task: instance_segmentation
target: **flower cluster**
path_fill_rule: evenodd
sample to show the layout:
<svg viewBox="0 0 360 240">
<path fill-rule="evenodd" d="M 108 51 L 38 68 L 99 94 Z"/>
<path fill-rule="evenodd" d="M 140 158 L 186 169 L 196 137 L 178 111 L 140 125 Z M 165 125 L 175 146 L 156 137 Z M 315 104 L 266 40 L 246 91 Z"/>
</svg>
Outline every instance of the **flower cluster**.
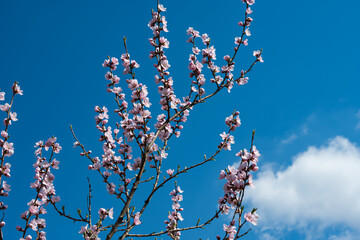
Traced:
<svg viewBox="0 0 360 240">
<path fill-rule="evenodd" d="M 223 229 L 226 233 L 229 236 L 225 239 L 227 240 L 231 240 L 235 239 L 235 236 L 237 232 L 235 225 L 235 221 L 233 219 L 229 225 L 223 224 Z M 218 239 L 220 239 L 219 237 Z"/>
<path fill-rule="evenodd" d="M 227 125 L 230 129 L 230 131 L 235 131 L 235 129 L 241 125 L 241 122 L 239 116 L 240 113 L 237 111 L 230 116 L 225 119 L 226 126 Z"/>
<path fill-rule="evenodd" d="M 262 51 L 258 50 L 253 52 L 253 56 L 257 58 L 257 60 L 255 61 L 264 62 L 261 55 L 261 52 Z"/>
<path fill-rule="evenodd" d="M 241 161 L 238 167 L 230 166 L 226 169 L 221 171 L 219 179 L 226 179 L 227 181 L 224 185 L 223 189 L 225 193 L 224 197 L 220 198 L 219 203 L 223 213 L 227 214 L 229 207 L 225 204 L 227 203 L 235 208 L 240 200 L 238 194 L 246 188 L 244 187 L 248 185 L 253 188 L 253 180 L 252 182 L 253 175 L 249 173 L 252 171 L 258 171 L 259 167 L 257 166 L 258 158 L 261 155 L 254 145 L 251 152 L 249 152 L 245 149 L 235 155 L 240 157 Z"/>
<path fill-rule="evenodd" d="M 116 87 L 115 85 L 119 83 L 120 79 L 118 76 L 113 74 L 113 71 L 117 69 L 117 65 L 119 65 L 119 62 L 117 58 L 113 57 L 112 58 L 108 57 L 109 58 L 103 61 L 105 62 L 101 65 L 104 67 L 109 67 L 110 71 L 109 71 L 105 74 L 105 78 L 111 82 L 106 86 L 108 87 L 107 91 L 110 92 L 112 92 L 116 94 L 116 96 L 120 97 L 120 96 L 124 97 L 124 94 L 121 94 L 122 90 L 120 87 Z"/>
<path fill-rule="evenodd" d="M 97 105 L 94 110 L 99 114 L 95 117 L 96 121 L 96 128 L 100 131 L 102 135 L 100 137 L 99 141 L 103 142 L 103 151 L 101 162 L 98 157 L 93 158 L 92 161 L 93 164 L 88 167 L 89 169 L 94 170 L 98 170 L 102 167 L 106 168 L 103 174 L 104 178 L 107 179 L 111 174 L 112 171 L 116 174 L 120 174 L 122 172 L 117 164 L 123 164 L 124 167 L 125 161 L 121 157 L 116 155 L 115 149 L 117 143 L 120 144 L 122 143 L 122 138 L 113 138 L 113 132 L 111 127 L 106 125 L 109 119 L 108 110 L 105 106 L 101 108 Z M 116 194 L 115 188 L 115 184 L 111 183 L 107 183 L 107 189 L 110 194 Z M 129 160 L 133 156 L 125 155 Z M 114 132 L 118 134 L 118 129 L 115 129 Z M 87 154 L 91 154 L 90 150 Z"/>
<path fill-rule="evenodd" d="M 241 76 L 237 79 L 235 80 L 238 85 L 243 85 L 247 83 L 248 83 L 249 78 L 247 77 L 245 77 L 245 73 L 242 69 L 241 74 Z"/>
<path fill-rule="evenodd" d="M 165 220 L 164 224 L 168 224 L 167 225 L 166 229 L 170 231 L 168 231 L 168 237 L 169 235 L 172 239 L 176 240 L 180 239 L 181 232 L 179 231 L 175 231 L 179 228 L 177 228 L 178 222 L 179 220 L 182 221 L 184 220 L 180 212 L 184 209 L 180 207 L 180 203 L 179 202 L 183 200 L 183 195 L 180 194 L 183 193 L 183 192 L 179 186 L 178 186 L 168 194 L 172 196 L 171 200 L 173 201 L 172 207 L 173 211 L 168 215 L 168 220 Z"/>
<path fill-rule="evenodd" d="M 235 143 L 234 138 L 230 133 L 231 131 L 235 131 L 235 129 L 241 125 L 241 122 L 239 116 L 239 112 L 237 111 L 225 119 L 225 122 L 229 129 L 228 133 L 224 132 L 221 134 L 220 135 L 222 139 L 222 142 L 218 145 L 218 149 L 230 150 L 231 150 L 231 144 L 233 144 Z"/>
<path fill-rule="evenodd" d="M 82 226 L 80 231 L 78 232 L 81 234 L 82 234 L 84 239 L 87 240 L 100 240 L 100 237 L 99 239 L 98 235 L 100 232 L 98 225 L 95 224 L 89 228 L 88 229 L 88 225 L 84 226 Z"/>
<path fill-rule="evenodd" d="M 97 157 L 91 159 L 93 164 L 89 166 L 89 169 L 95 170 L 99 170 L 102 166 L 105 170 L 102 174 L 107 184 L 107 189 L 110 194 L 116 194 L 118 198 L 119 195 L 132 180 L 125 178 L 125 170 L 128 169 L 132 171 L 138 168 L 140 162 L 138 161 L 132 164 L 124 162 L 133 158 L 132 154 L 132 147 L 126 143 L 135 140 L 143 146 L 151 139 L 151 134 L 145 134 L 150 130 L 146 125 L 147 121 L 151 118 L 150 111 L 145 109 L 150 107 L 151 103 L 149 101 L 147 87 L 135 79 L 134 69 L 140 66 L 136 61 L 130 59 L 130 54 L 125 53 L 121 55 L 122 65 L 124 69 L 123 73 L 132 76 L 126 80 L 128 87 L 132 92 L 131 99 L 132 109 L 128 110 L 128 102 L 125 101 L 125 95 L 120 87 L 115 86 L 119 83 L 120 78 L 113 74 L 113 72 L 118 64 L 118 59 L 114 57 L 106 59 L 103 66 L 111 68 L 104 77 L 112 82 L 108 86 L 108 92 L 113 92 L 119 108 L 114 111 L 121 117 L 122 121 L 116 123 L 117 128 L 113 129 L 106 125 L 109 119 L 108 110 L 105 106 L 101 108 L 96 105 L 95 110 L 98 114 L 95 118 L 97 126 L 96 127 L 101 133 L 100 141 L 103 141 L 103 150 L 102 161 Z M 120 186 L 117 193 L 114 183 L 108 182 L 107 179 L 112 173 L 119 175 L 124 184 Z M 118 152 L 121 156 L 116 155 L 115 148 L 119 146 Z M 82 155 L 90 154 L 90 152 L 83 152 Z M 122 131 L 122 137 L 120 134 L 120 128 Z M 134 115 L 131 118 L 130 114 Z"/>
<path fill-rule="evenodd" d="M 102 65 L 104 67 L 108 67 L 112 70 L 116 70 L 117 69 L 117 65 L 119 65 L 118 59 L 114 57 L 110 58 L 109 56 L 108 60 L 107 58 Z"/>
<path fill-rule="evenodd" d="M 210 82 L 217 82 L 218 84 L 222 81 L 220 76 L 215 76 L 220 70 L 220 68 L 214 64 L 213 60 L 216 60 L 216 55 L 214 46 L 210 46 L 210 39 L 206 33 L 200 36 L 200 33 L 191 27 L 189 27 L 186 34 L 190 35 L 189 39 L 186 41 L 192 43 L 193 46 L 192 51 L 193 52 L 189 57 L 189 64 L 188 68 L 193 72 L 190 72 L 190 78 L 194 77 L 195 78 L 192 82 L 191 89 L 191 93 L 194 92 L 198 94 L 200 98 L 205 94 L 205 89 L 202 87 L 205 83 L 205 78 L 202 72 L 203 64 L 207 64 L 207 66 L 211 71 L 214 78 Z M 195 45 L 195 38 L 201 38 L 203 43 L 207 47 L 201 50 Z M 201 52 L 202 54 L 202 59 L 200 63 L 196 56 Z"/>
<path fill-rule="evenodd" d="M 21 214 L 21 218 L 27 222 L 25 228 L 17 226 L 17 230 L 23 233 L 23 239 L 31 239 L 31 235 L 28 235 L 25 237 L 27 230 L 30 228 L 37 233 L 37 239 L 42 240 L 46 239 L 46 234 L 43 230 L 46 226 L 45 219 L 39 216 L 47 213 L 46 209 L 43 207 L 49 203 L 54 204 L 60 201 L 60 197 L 55 195 L 55 188 L 53 182 L 55 178 L 50 169 L 57 169 L 60 162 L 53 158 L 53 153 L 59 153 L 62 148 L 56 141 L 58 139 L 55 137 L 50 137 L 46 142 L 40 141 L 35 144 L 36 149 L 35 154 L 37 159 L 33 166 L 34 166 L 35 170 L 35 176 L 36 182 L 31 183 L 30 187 L 36 190 L 36 197 L 29 202 L 28 205 L 29 206 L 28 210 Z M 48 162 L 44 156 L 43 158 L 43 150 L 47 151 L 51 148 L 51 156 Z"/>
<path fill-rule="evenodd" d="M 235 155 L 241 158 L 238 168 L 229 165 L 227 169 L 221 171 L 219 179 L 226 179 L 227 181 L 224 185 L 223 189 L 224 191 L 224 196 L 219 199 L 219 208 L 222 214 L 228 214 L 231 206 L 231 208 L 236 209 L 235 214 L 239 214 L 241 217 L 242 211 L 242 206 L 241 206 L 244 194 L 243 194 L 246 186 L 254 187 L 252 177 L 253 179 L 253 175 L 249 172 L 260 170 L 257 164 L 260 154 L 254 145 L 249 153 L 246 148 Z M 230 226 L 224 224 L 224 230 L 229 236 L 229 240 L 233 240 L 236 233 L 235 222 L 231 222 Z M 246 213 L 244 216 L 247 221 L 255 225 L 257 224 L 256 220 L 259 218 L 254 209 L 251 213 Z"/>
<path fill-rule="evenodd" d="M 80 231 L 79 232 L 83 237 L 86 240 L 100 240 L 100 238 L 98 238 L 99 233 L 101 232 L 102 226 L 102 222 L 108 217 L 111 219 L 113 219 L 113 208 L 107 210 L 103 208 L 100 208 L 98 212 L 99 215 L 99 219 L 97 223 L 88 228 L 88 225 L 84 226 L 82 226 Z"/>
</svg>

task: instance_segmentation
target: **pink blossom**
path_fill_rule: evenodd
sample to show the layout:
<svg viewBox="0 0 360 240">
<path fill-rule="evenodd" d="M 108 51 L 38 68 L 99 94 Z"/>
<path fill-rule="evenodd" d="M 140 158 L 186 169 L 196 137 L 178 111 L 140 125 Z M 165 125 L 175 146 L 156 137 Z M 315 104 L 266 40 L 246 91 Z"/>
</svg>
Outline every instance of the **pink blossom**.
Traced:
<svg viewBox="0 0 360 240">
<path fill-rule="evenodd" d="M 5 100 L 5 92 L 0 92 L 0 100 L 3 101 Z"/>
<path fill-rule="evenodd" d="M 8 133 L 3 130 L 1 131 L 1 135 L 3 138 L 7 138 L 8 137 Z"/>
<path fill-rule="evenodd" d="M 250 5 L 253 5 L 255 2 L 255 0 L 246 0 L 246 3 Z"/>
<path fill-rule="evenodd" d="M 5 142 L 3 145 L 3 155 L 9 157 L 13 155 L 14 153 L 13 143 Z"/>
<path fill-rule="evenodd" d="M 108 67 L 110 62 L 110 59 L 105 59 L 103 64 L 101 65 L 104 67 Z"/>
<path fill-rule="evenodd" d="M 178 185 L 177 190 L 179 193 L 183 193 L 185 191 L 181 190 L 180 185 L 179 187 Z"/>
<path fill-rule="evenodd" d="M 20 215 L 21 219 L 25 219 L 29 213 L 30 212 L 26 211 L 24 212 Z"/>
<path fill-rule="evenodd" d="M 174 172 L 174 170 L 173 169 L 169 169 L 166 171 L 169 176 L 172 176 Z"/>
<path fill-rule="evenodd" d="M 9 110 L 10 106 L 8 103 L 3 104 L 5 105 L 0 105 L 0 109 L 5 112 Z"/>
<path fill-rule="evenodd" d="M 8 184 L 7 183 L 6 181 L 3 181 L 2 187 L 4 190 L 9 192 L 10 191 L 11 191 L 10 187 L 12 187 Z"/>
<path fill-rule="evenodd" d="M 112 208 L 108 211 L 108 215 L 110 219 L 113 219 L 113 208 Z"/>
<path fill-rule="evenodd" d="M 254 145 L 252 149 L 253 157 L 253 161 L 256 162 L 258 161 L 258 159 L 261 155 L 257 149 L 255 145 Z"/>
<path fill-rule="evenodd" d="M 253 224 L 253 225 L 257 225 L 257 221 L 259 218 L 259 217 L 256 212 L 250 213 L 252 212 L 247 212 L 249 213 L 245 213 L 244 217 L 246 220 L 247 221 Z"/>
<path fill-rule="evenodd" d="M 85 226 L 81 226 L 81 231 L 80 229 L 79 233 L 86 233 L 87 232 L 88 224 Z"/>
<path fill-rule="evenodd" d="M 161 4 L 159 4 L 158 7 L 159 11 L 162 12 L 166 11 L 166 8 Z"/>
<path fill-rule="evenodd" d="M 187 30 L 187 35 L 191 35 L 195 38 L 196 37 L 200 37 L 199 32 L 195 30 L 191 27 L 190 26 Z"/>
<path fill-rule="evenodd" d="M 252 21 L 254 20 L 250 17 L 247 17 L 245 21 L 245 26 L 250 26 Z"/>
<path fill-rule="evenodd" d="M 223 230 L 229 234 L 229 240 L 233 240 L 237 231 L 236 232 L 236 227 L 230 224 L 231 225 L 228 225 L 224 224 L 223 226 Z"/>
<path fill-rule="evenodd" d="M 169 48 L 169 44 L 170 44 L 168 40 L 166 38 L 162 37 L 159 39 L 160 46 L 161 44 L 163 48 Z"/>
<path fill-rule="evenodd" d="M 102 208 L 100 208 L 98 212 L 99 216 L 99 218 L 103 219 L 107 219 L 106 218 L 108 214 L 108 211 L 106 209 Z"/>
<path fill-rule="evenodd" d="M 12 87 L 13 92 L 14 96 L 16 94 L 23 95 L 23 90 L 20 89 L 20 87 L 17 82 L 14 82 L 14 83 Z"/>
<path fill-rule="evenodd" d="M 28 225 L 35 231 L 37 231 L 38 227 L 40 229 L 42 229 L 46 227 L 46 224 L 45 219 L 32 219 L 31 223 Z"/>
<path fill-rule="evenodd" d="M 52 164 L 51 164 L 54 169 L 59 169 L 59 167 L 58 167 L 60 163 L 60 161 L 57 161 L 55 158 L 52 162 Z"/>
<path fill-rule="evenodd" d="M 140 218 L 140 212 L 137 212 L 134 216 L 134 224 L 136 225 L 140 225 L 142 223 L 139 218 Z"/>
<path fill-rule="evenodd" d="M 45 148 L 48 148 L 53 145 L 56 141 L 56 137 L 52 137 L 48 139 L 45 143 Z"/>
<path fill-rule="evenodd" d="M 17 113 L 15 112 L 10 112 L 10 119 L 13 121 L 18 121 L 17 117 Z"/>
<path fill-rule="evenodd" d="M 223 170 L 221 170 L 219 179 L 224 179 L 226 175 L 225 171 Z"/>
<path fill-rule="evenodd" d="M 205 45 L 211 44 L 210 43 L 210 39 L 206 33 L 204 35 L 203 33 L 201 37 L 203 42 Z"/>
<path fill-rule="evenodd" d="M 30 206 L 29 207 L 29 212 L 34 215 L 36 215 L 39 211 L 39 207 L 37 206 L 32 205 Z"/>
<path fill-rule="evenodd" d="M 38 141 L 35 145 L 34 147 L 39 147 L 43 146 L 43 141 Z"/>
<path fill-rule="evenodd" d="M 107 72 L 105 75 L 105 77 L 107 80 L 111 80 L 113 75 L 112 74 L 111 72 Z"/>
<path fill-rule="evenodd" d="M 226 55 L 222 58 L 226 61 L 229 62 L 231 58 L 230 57 L 229 55 Z"/>
<path fill-rule="evenodd" d="M 200 53 L 200 49 L 196 47 L 193 47 L 192 50 L 194 54 L 198 55 Z"/>
<path fill-rule="evenodd" d="M 239 78 L 235 81 L 239 84 L 237 85 L 243 85 L 247 83 L 248 83 L 248 79 L 250 78 L 247 77 L 241 77 Z"/>
<path fill-rule="evenodd" d="M 226 214 L 226 216 L 229 212 L 230 208 L 228 205 L 224 204 L 223 203 L 220 207 L 221 210 L 221 214 Z"/>
<path fill-rule="evenodd" d="M 60 201 L 60 199 L 61 201 L 60 196 L 53 196 L 51 199 L 52 203 L 55 203 Z"/>
<path fill-rule="evenodd" d="M 6 162 L 2 170 L 1 168 L 2 171 L 2 174 L 6 176 L 6 177 L 10 177 L 10 172 L 11 164 L 7 163 Z"/>
<path fill-rule="evenodd" d="M 257 61 L 264 62 L 261 55 L 261 51 L 259 50 L 255 51 L 254 50 L 253 54 L 257 59 Z"/>
<path fill-rule="evenodd" d="M 111 183 L 109 184 L 111 185 L 107 184 L 107 190 L 109 193 L 109 194 L 113 195 L 111 194 L 115 194 L 115 184 Z"/>
</svg>

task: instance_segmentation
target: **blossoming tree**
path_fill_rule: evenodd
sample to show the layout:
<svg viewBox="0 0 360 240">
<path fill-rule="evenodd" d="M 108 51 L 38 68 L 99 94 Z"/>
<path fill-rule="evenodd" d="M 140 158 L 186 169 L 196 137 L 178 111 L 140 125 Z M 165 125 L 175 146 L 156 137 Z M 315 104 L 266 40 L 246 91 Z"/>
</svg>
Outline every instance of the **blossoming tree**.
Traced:
<svg viewBox="0 0 360 240">
<path fill-rule="evenodd" d="M 250 6 L 254 4 L 254 0 L 242 0 L 245 5 L 244 20 L 239 22 L 241 34 L 235 38 L 235 46 L 231 56 L 227 55 L 223 57 L 225 64 L 221 67 L 217 66 L 215 49 L 206 33 L 202 34 L 190 27 L 187 32 L 192 49 L 189 59 L 190 83 L 188 96 L 176 97 L 171 75 L 169 71 L 170 65 L 165 53 L 170 43 L 163 35 L 167 31 L 167 22 L 164 15 L 166 8 L 158 2 L 148 25 L 154 35 L 148 40 L 153 49 L 150 54 L 157 72 L 155 79 L 160 97 L 161 114 L 155 116 L 151 114 L 147 86 L 136 79 L 136 72 L 140 66 L 137 61 L 131 58 L 124 38 L 125 53 L 120 58 L 126 80 L 122 82 L 116 74 L 120 61 L 115 57 L 107 57 L 102 66 L 107 69 L 105 77 L 108 81 L 107 91 L 114 96 L 117 108 L 113 110 L 118 116 L 112 126 L 109 121 L 109 110 L 105 107 L 96 106 L 96 127 L 99 132 L 103 153 L 97 157 L 80 140 L 71 126 L 71 131 L 75 140 L 74 146 L 80 149 L 80 155 L 89 160 L 88 169 L 97 173 L 102 179 L 109 194 L 114 196 L 114 204 L 121 207 L 119 212 L 114 212 L 113 208 L 101 208 L 93 215 L 92 208 L 91 184 L 89 189 L 87 213 L 68 214 L 63 207 L 59 207 L 60 198 L 55 191 L 53 170 L 59 168 L 59 161 L 54 158 L 62 149 L 54 136 L 45 141 L 38 141 L 35 145 L 35 180 L 31 185 L 34 195 L 21 215 L 22 222 L 16 228 L 19 233 L 19 239 L 46 239 L 46 209 L 52 206 L 59 215 L 75 222 L 80 222 L 79 232 L 84 239 L 91 240 L 104 236 L 107 240 L 149 237 L 156 237 L 165 235 L 174 240 L 180 239 L 182 231 L 202 228 L 211 223 L 222 214 L 232 215 L 223 224 L 224 233 L 217 235 L 215 239 L 237 239 L 246 235 L 249 230 L 242 229 L 246 222 L 257 225 L 258 216 L 255 209 L 245 213 L 243 201 L 246 187 L 253 187 L 252 172 L 258 171 L 257 161 L 260 154 L 253 144 L 255 131 L 253 131 L 250 148 L 239 151 L 236 155 L 240 161 L 238 166 L 229 166 L 220 172 L 220 179 L 224 179 L 224 193 L 218 201 L 218 208 L 212 217 L 189 226 L 179 222 L 184 220 L 181 213 L 183 209 L 180 204 L 183 199 L 183 191 L 174 179 L 193 169 L 213 161 L 220 152 L 230 150 L 235 138 L 230 134 L 241 125 L 239 112 L 235 111 L 225 119 L 226 131 L 220 134 L 221 140 L 214 153 L 191 166 L 174 169 L 163 169 L 162 164 L 168 157 L 168 146 L 170 138 L 179 137 L 184 123 L 191 112 L 196 106 L 215 96 L 222 91 L 230 92 L 234 85 L 245 85 L 248 81 L 248 74 L 257 62 L 263 62 L 260 50 L 252 52 L 255 58 L 248 68 L 234 73 L 235 58 L 241 45 L 248 46 L 249 28 L 252 22 Z M 1 155 L 0 178 L 1 183 L 0 194 L 1 198 L 0 209 L 4 214 L 7 208 L 6 198 L 9 194 L 10 160 L 14 152 L 13 144 L 10 140 L 9 130 L 12 123 L 18 120 L 17 115 L 12 109 L 15 96 L 24 94 L 16 81 L 12 87 L 12 95 L 10 103 L 0 104 L 0 108 L 6 115 L 0 141 Z M 142 224 L 142 216 L 147 209 L 154 196 L 160 188 L 171 183 L 176 185 L 170 193 L 172 211 L 165 217 L 164 229 L 155 229 L 150 233 L 145 232 L 139 233 L 137 226 Z M 148 182 L 152 183 L 146 196 L 137 194 L 138 187 Z M 6 219 L 3 214 L 0 224 L 0 239 L 4 239 L 2 228 L 11 227 L 5 225 Z M 127 97 L 120 85 L 127 85 L 132 95 Z M 135 199 L 143 197 L 141 204 L 134 204 Z M 0 100 L 5 101 L 5 92 L 0 92 Z M 205 73 L 210 77 L 209 82 L 206 86 Z M 150 177 L 144 175 L 145 170 L 152 172 Z M 105 219 L 110 219 L 111 224 L 105 224 Z M 204 70 L 205 65 L 209 70 Z"/>
</svg>

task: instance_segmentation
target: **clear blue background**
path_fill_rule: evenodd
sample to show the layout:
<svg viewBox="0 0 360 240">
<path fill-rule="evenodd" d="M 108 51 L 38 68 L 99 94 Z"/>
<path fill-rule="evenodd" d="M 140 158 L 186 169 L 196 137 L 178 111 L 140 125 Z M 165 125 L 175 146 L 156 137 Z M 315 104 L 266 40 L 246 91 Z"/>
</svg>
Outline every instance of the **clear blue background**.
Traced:
<svg viewBox="0 0 360 240">
<path fill-rule="evenodd" d="M 187 166 L 202 160 L 203 154 L 211 155 L 215 150 L 220 140 L 219 134 L 226 129 L 224 120 L 235 108 L 241 112 L 242 126 L 235 134 L 234 151 L 222 153 L 216 161 L 189 173 L 177 181 L 184 191 L 184 227 L 196 223 L 198 217 L 205 219 L 213 214 L 222 191 L 222 182 L 218 180 L 219 171 L 237 160 L 234 155 L 237 150 L 249 146 L 252 128 L 257 130 L 255 142 L 263 155 L 262 162 L 284 167 L 291 163 L 291 157 L 311 145 L 319 146 L 335 135 L 344 135 L 353 142 L 360 142 L 359 132 L 354 130 L 358 120 L 356 113 L 360 107 L 359 96 L 359 15 L 360 3 L 356 1 L 339 2 L 334 0 L 322 1 L 257 1 L 252 8 L 254 21 L 250 29 L 249 47 L 241 48 L 236 70 L 247 68 L 253 59 L 252 51 L 262 48 L 265 63 L 256 65 L 247 85 L 241 87 L 235 86 L 231 93 L 224 92 L 195 109 L 191 114 L 179 139 L 172 140 L 165 166 L 175 168 L 179 164 Z M 72 147 L 73 140 L 68 125 L 73 125 L 79 139 L 97 154 L 101 154 L 101 144 L 97 141 L 99 136 L 94 123 L 94 105 L 113 107 L 112 96 L 106 92 L 105 69 L 100 65 L 107 55 L 119 57 L 124 51 L 122 37 L 127 36 L 128 48 L 132 58 L 138 61 L 141 67 L 136 71 L 138 79 L 149 87 L 152 113 L 159 114 L 157 88 L 154 82 L 154 61 L 147 58 L 152 47 L 147 43 L 152 34 L 146 25 L 151 17 L 151 8 L 156 8 L 156 1 L 143 0 L 139 1 L 28 1 L 19 0 L 0 2 L 0 54 L 1 90 L 6 92 L 9 100 L 11 84 L 17 80 L 24 91 L 24 96 L 16 97 L 14 110 L 18 113 L 19 120 L 10 127 L 11 140 L 15 143 L 15 155 L 10 158 L 12 176 L 8 181 L 12 189 L 10 197 L 3 200 L 10 206 L 5 215 L 6 226 L 4 231 L 5 239 L 18 239 L 21 235 L 15 230 L 15 226 L 24 224 L 19 215 L 27 209 L 26 203 L 34 197 L 34 191 L 28 187 L 33 180 L 34 142 L 55 135 L 64 149 L 57 158 L 61 161 L 60 170 L 55 172 L 57 191 L 69 212 L 75 214 L 78 207 L 85 210 L 87 189 L 86 176 L 90 176 L 94 187 L 94 214 L 101 207 L 109 208 L 114 205 L 115 215 L 119 214 L 119 206 L 115 199 L 107 195 L 99 177 L 93 172 L 87 170 L 88 160 L 80 157 L 78 150 Z M 244 6 L 239 0 L 214 1 L 195 0 L 161 1 L 168 10 L 165 14 L 170 32 L 166 36 L 170 41 L 170 48 L 166 52 L 171 65 L 170 71 L 175 81 L 175 90 L 178 98 L 188 92 L 189 80 L 187 67 L 191 46 L 187 42 L 186 30 L 190 25 L 202 33 L 208 33 L 217 50 L 218 66 L 223 64 L 222 56 L 233 53 L 234 37 L 239 36 L 241 30 L 237 24 L 243 18 Z M 168 194 L 174 186 L 170 185 L 162 190 L 142 219 L 145 232 L 158 231 L 166 227 L 163 223 L 171 209 L 171 202 Z M 47 226 L 47 239 L 82 239 L 78 233 L 80 226 L 58 216 L 48 207 Z M 222 224 L 228 221 L 222 217 L 205 230 L 184 234 L 184 239 L 215 238 L 216 234 L 222 234 Z M 283 234 L 284 239 L 304 239 L 304 234 L 296 231 L 289 231 Z M 280 144 L 294 133 L 299 137 L 293 144 Z M 260 239 L 260 233 L 253 231 L 247 239 Z M 127 78 L 118 72 L 122 82 Z M 307 134 L 301 135 L 306 124 Z"/>
</svg>

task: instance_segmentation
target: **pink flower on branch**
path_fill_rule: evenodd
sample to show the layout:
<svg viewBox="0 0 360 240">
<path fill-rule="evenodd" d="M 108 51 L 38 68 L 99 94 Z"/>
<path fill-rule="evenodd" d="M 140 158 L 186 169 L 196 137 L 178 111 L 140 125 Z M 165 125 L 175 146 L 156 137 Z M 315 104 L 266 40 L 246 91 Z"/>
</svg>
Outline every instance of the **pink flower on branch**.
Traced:
<svg viewBox="0 0 360 240">
<path fill-rule="evenodd" d="M 19 84 L 18 86 L 18 82 L 14 82 L 13 87 L 12 85 L 13 94 L 16 95 L 16 94 L 23 95 L 23 90 L 21 90 Z"/>
<path fill-rule="evenodd" d="M 249 213 L 245 213 L 244 216 L 245 220 L 249 222 L 254 225 L 257 225 L 257 221 L 259 218 L 259 216 L 255 213 L 257 212 L 247 212 Z"/>
<path fill-rule="evenodd" d="M 169 169 L 166 171 L 169 176 L 172 176 L 174 172 L 174 170 L 173 169 Z"/>
<path fill-rule="evenodd" d="M 231 240 L 235 239 L 236 232 L 237 234 L 236 227 L 232 224 L 228 225 L 224 224 L 223 226 L 223 230 L 228 234 L 228 239 Z"/>
<path fill-rule="evenodd" d="M 112 208 L 108 210 L 104 209 L 105 208 L 100 208 L 98 212 L 99 216 L 99 217 L 101 220 L 105 220 L 108 216 L 111 219 L 113 219 L 113 208 Z"/>
<path fill-rule="evenodd" d="M 253 52 L 253 57 L 254 55 L 257 59 L 257 61 L 264 62 L 261 55 L 261 51 L 259 50 Z"/>
<path fill-rule="evenodd" d="M 134 224 L 136 225 L 140 225 L 141 224 L 140 217 L 140 212 L 137 212 L 134 216 Z"/>
</svg>

